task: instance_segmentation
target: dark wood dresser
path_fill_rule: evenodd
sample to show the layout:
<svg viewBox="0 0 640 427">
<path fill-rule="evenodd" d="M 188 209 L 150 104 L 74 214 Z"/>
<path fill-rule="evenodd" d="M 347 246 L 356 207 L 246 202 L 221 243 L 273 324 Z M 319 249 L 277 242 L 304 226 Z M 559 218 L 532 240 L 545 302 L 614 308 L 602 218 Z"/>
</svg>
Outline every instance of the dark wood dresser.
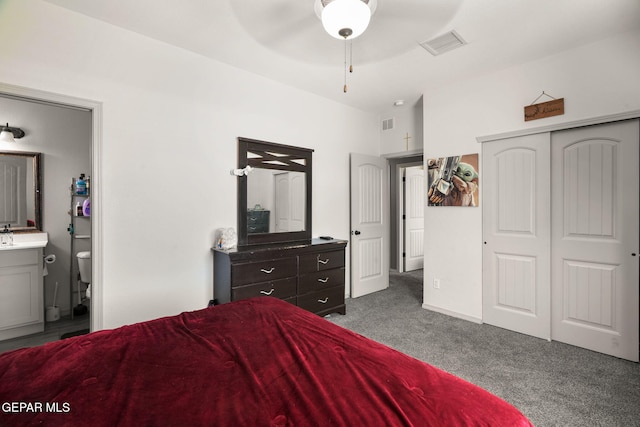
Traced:
<svg viewBox="0 0 640 427">
<path fill-rule="evenodd" d="M 270 210 L 247 210 L 247 233 L 269 233 L 270 215 Z"/>
<path fill-rule="evenodd" d="M 264 246 L 240 247 L 232 250 L 214 249 L 214 298 L 219 303 L 223 303 L 265 295 L 279 298 L 312 312 L 322 316 L 335 312 L 345 314 L 345 251 L 347 240 L 330 240 L 314 239 L 309 243 L 275 244 Z"/>
</svg>

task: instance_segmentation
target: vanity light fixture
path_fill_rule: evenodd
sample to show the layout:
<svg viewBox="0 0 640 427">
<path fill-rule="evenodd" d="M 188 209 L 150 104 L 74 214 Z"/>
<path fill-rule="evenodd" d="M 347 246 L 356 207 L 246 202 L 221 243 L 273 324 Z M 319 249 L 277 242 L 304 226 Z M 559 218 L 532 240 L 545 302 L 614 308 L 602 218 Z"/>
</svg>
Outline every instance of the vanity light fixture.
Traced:
<svg viewBox="0 0 640 427">
<path fill-rule="evenodd" d="M 230 172 L 231 175 L 239 176 L 247 176 L 254 168 L 249 165 L 248 164 L 245 168 L 241 169 L 232 169 Z"/>
<path fill-rule="evenodd" d="M 22 129 L 13 127 L 9 127 L 7 122 L 6 126 L 2 126 L 0 132 L 0 142 L 7 142 L 14 143 L 16 138 L 18 139 L 24 137 L 25 133 Z"/>
</svg>

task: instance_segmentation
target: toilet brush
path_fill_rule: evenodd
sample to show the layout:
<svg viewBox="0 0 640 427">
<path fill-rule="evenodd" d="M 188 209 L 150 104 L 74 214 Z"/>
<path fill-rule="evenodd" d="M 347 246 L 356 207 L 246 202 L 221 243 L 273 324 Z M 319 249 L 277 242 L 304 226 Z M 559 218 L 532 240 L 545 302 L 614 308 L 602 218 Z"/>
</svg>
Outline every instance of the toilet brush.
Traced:
<svg viewBox="0 0 640 427">
<path fill-rule="evenodd" d="M 47 322 L 51 322 L 59 320 L 60 316 L 59 308 L 56 304 L 58 288 L 58 282 L 56 282 L 55 285 L 52 305 L 46 308 L 45 314 L 45 318 Z"/>
</svg>

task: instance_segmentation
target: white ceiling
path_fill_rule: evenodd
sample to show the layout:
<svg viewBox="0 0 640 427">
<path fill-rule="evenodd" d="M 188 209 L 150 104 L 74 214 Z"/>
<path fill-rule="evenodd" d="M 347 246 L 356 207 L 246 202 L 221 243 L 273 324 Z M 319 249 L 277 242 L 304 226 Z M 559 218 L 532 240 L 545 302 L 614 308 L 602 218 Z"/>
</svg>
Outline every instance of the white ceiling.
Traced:
<svg viewBox="0 0 640 427">
<path fill-rule="evenodd" d="M 640 0 L 380 0 L 367 32 L 353 41 L 353 74 L 347 76 L 348 92 L 343 94 L 344 64 L 344 43 L 327 35 L 314 11 L 315 0 L 47 0 L 52 3 L 112 24 L 308 91 L 366 111 L 382 113 L 391 109 L 395 100 L 402 99 L 410 106 L 431 88 L 519 63 L 524 63 L 619 33 L 640 28 Z M 453 29 L 468 43 L 460 48 L 434 57 L 418 44 Z"/>
</svg>

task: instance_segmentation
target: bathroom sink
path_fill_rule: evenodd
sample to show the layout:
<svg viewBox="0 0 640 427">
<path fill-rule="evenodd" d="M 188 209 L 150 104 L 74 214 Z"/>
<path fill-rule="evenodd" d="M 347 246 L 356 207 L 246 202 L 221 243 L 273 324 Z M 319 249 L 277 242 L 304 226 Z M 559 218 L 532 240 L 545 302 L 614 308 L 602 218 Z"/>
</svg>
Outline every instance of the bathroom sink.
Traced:
<svg viewBox="0 0 640 427">
<path fill-rule="evenodd" d="M 39 232 L 35 233 L 14 233 L 13 238 L 13 245 L 0 245 L 0 250 L 12 250 L 34 248 L 44 248 L 48 243 L 48 233 L 44 232 Z"/>
</svg>

